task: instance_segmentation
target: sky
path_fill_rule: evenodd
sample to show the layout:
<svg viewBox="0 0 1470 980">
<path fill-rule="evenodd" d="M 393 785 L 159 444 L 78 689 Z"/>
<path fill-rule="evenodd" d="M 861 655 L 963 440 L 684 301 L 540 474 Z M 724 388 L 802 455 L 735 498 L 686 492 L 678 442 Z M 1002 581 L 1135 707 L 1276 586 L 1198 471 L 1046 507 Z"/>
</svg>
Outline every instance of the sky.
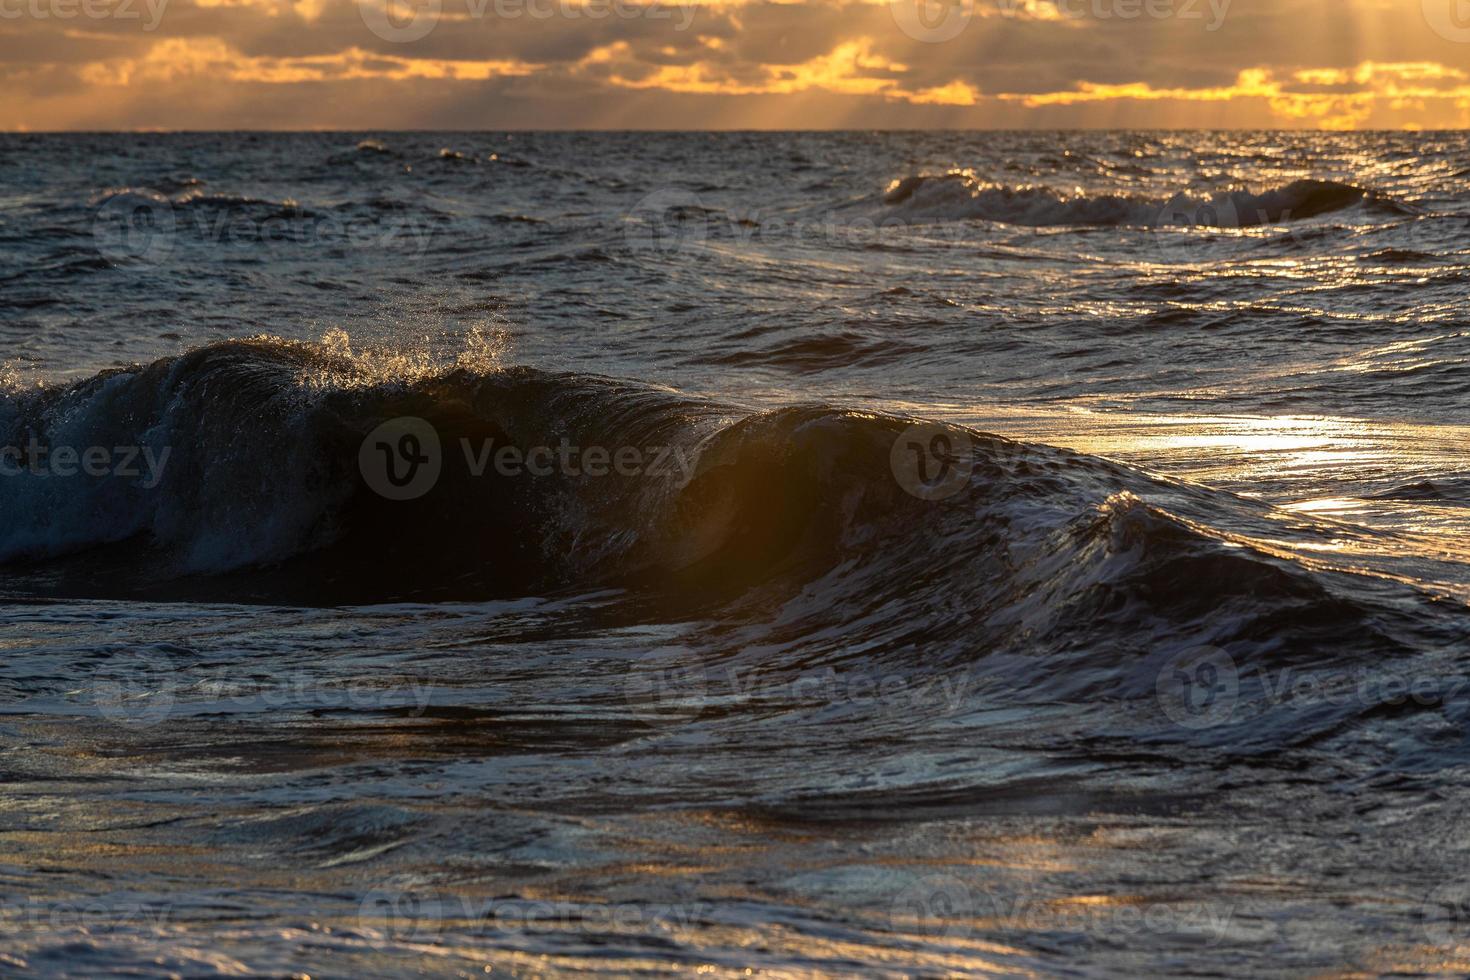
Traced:
<svg viewBox="0 0 1470 980">
<path fill-rule="evenodd" d="M 588 129 L 1059 128 L 1089 127 L 1394 129 L 1470 128 L 1470 0 L 802 0 L 96 0 L 0 0 L 0 130 L 153 129 Z"/>
</svg>

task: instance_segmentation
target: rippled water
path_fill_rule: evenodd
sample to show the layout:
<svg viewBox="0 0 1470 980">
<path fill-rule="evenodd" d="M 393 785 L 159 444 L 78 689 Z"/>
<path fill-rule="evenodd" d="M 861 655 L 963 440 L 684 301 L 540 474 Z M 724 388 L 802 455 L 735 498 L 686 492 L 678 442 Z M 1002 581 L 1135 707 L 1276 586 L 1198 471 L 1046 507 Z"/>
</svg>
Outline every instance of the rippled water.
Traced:
<svg viewBox="0 0 1470 980">
<path fill-rule="evenodd" d="M 1470 765 L 1470 366 L 1470 134 L 413 134 L 0 136 L 0 500 L 0 971 L 53 976 L 626 974 L 697 968 L 721 974 L 1462 974 L 1470 965 L 1470 852 L 1460 831 Z"/>
</svg>

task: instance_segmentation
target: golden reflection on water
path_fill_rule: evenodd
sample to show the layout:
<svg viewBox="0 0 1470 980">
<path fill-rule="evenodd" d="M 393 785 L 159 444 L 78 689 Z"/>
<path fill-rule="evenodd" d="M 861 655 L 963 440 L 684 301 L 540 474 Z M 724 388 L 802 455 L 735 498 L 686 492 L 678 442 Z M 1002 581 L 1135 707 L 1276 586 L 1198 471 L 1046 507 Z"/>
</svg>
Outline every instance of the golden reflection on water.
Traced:
<svg viewBox="0 0 1470 980">
<path fill-rule="evenodd" d="M 1193 473 L 1197 480 L 1207 473 L 1216 479 L 1247 482 L 1288 474 L 1298 479 L 1314 472 L 1381 466 L 1401 471 L 1417 457 L 1433 457 L 1437 442 L 1446 456 L 1455 448 L 1443 428 L 1322 416 L 1153 415 L 1118 417 L 1085 411 L 1086 427 L 1072 426 L 1071 446 L 1082 451 L 1117 458 L 1141 458 Z"/>
<path fill-rule="evenodd" d="M 1461 484 L 1442 499 L 1411 491 L 1420 482 L 1470 478 L 1470 426 L 1304 415 L 1144 414 L 1073 405 L 1062 409 L 1006 409 L 978 416 L 958 408 L 948 417 L 981 430 L 1109 458 L 1144 471 L 1256 499 L 1278 508 L 1267 516 L 1286 527 L 1296 520 L 1313 522 L 1316 534 L 1252 535 L 1254 544 L 1305 559 L 1311 555 L 1347 559 L 1352 570 L 1367 571 L 1376 563 L 1384 573 L 1470 600 L 1461 569 L 1435 569 L 1436 562 L 1462 565 L 1470 561 L 1470 510 Z"/>
<path fill-rule="evenodd" d="M 1136 415 L 1072 407 L 1063 411 L 1011 412 L 963 416 L 956 412 L 956 420 L 1015 438 L 1055 445 L 1136 465 L 1153 472 L 1267 498 L 1277 505 L 1313 509 L 1313 501 L 1351 500 L 1356 507 L 1364 502 L 1348 494 L 1315 493 L 1313 489 L 1381 489 L 1448 472 L 1470 472 L 1470 426 L 1448 426 L 1324 416 Z"/>
</svg>

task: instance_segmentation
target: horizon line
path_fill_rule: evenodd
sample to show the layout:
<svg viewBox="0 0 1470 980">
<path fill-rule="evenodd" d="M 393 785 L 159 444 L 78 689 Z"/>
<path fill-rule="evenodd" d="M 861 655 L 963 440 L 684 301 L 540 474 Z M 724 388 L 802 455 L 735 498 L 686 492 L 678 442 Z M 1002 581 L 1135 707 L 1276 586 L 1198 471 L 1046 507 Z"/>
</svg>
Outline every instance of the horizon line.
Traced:
<svg viewBox="0 0 1470 980">
<path fill-rule="evenodd" d="M 996 127 L 871 127 L 761 128 L 737 127 L 701 129 L 659 128 L 519 127 L 506 126 L 471 128 L 346 128 L 324 127 L 270 128 L 174 129 L 149 127 L 129 129 L 0 129 L 2 136 L 51 135 L 223 135 L 238 134 L 267 135 L 387 133 L 477 133 L 662 134 L 722 134 L 921 133 L 1085 133 L 1111 132 L 1212 133 L 1413 134 L 1448 133 L 1470 133 L 1470 128 L 1380 128 L 1346 129 L 1315 127 Z"/>
</svg>

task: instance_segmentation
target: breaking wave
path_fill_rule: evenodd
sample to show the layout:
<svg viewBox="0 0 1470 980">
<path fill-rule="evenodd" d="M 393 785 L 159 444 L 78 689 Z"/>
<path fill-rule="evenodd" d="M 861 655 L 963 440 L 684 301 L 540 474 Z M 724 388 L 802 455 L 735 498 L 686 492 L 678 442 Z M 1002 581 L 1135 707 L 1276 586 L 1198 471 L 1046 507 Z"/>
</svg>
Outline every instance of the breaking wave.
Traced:
<svg viewBox="0 0 1470 980">
<path fill-rule="evenodd" d="M 1412 618 L 1355 576 L 1312 569 L 1223 528 L 1267 527 L 1256 503 L 1161 480 L 1106 461 L 954 427 L 936 428 L 969 476 L 941 500 L 912 482 L 907 451 L 933 440 L 913 437 L 915 420 L 816 405 L 747 414 L 654 385 L 478 362 L 412 367 L 353 353 L 342 344 L 256 338 L 215 344 L 143 367 L 109 371 L 79 383 L 0 395 L 0 446 L 10 454 L 0 541 L 6 591 L 154 595 L 319 603 L 534 595 L 568 589 L 618 588 L 683 604 L 784 607 L 795 635 L 846 634 L 861 621 L 890 648 L 951 652 L 1092 644 L 1097 656 L 1124 657 L 1129 637 L 1215 643 L 1304 657 L 1324 647 L 1390 653 Z M 371 435 L 388 420 L 409 418 L 431 426 L 442 466 L 435 482 L 413 499 L 389 499 L 373 476 Z M 60 477 L 14 464 L 63 447 L 141 447 L 137 474 Z M 585 464 L 599 446 L 603 465 L 506 470 L 485 465 L 497 450 L 564 446 Z M 619 449 L 637 454 L 639 466 L 613 470 Z"/>
<path fill-rule="evenodd" d="M 938 175 L 913 175 L 893 182 L 884 194 L 885 218 L 898 217 L 913 221 L 984 220 L 1034 227 L 1076 225 L 1121 226 L 1193 226 L 1244 227 L 1306 219 L 1359 206 L 1390 214 L 1412 213 L 1406 206 L 1354 185 L 1322 180 L 1300 180 L 1256 195 L 1244 190 L 1200 196 L 1182 193 L 1168 199 L 1122 195 L 1067 194 L 1042 186 L 1013 187 L 986 183 L 965 170 Z"/>
</svg>

